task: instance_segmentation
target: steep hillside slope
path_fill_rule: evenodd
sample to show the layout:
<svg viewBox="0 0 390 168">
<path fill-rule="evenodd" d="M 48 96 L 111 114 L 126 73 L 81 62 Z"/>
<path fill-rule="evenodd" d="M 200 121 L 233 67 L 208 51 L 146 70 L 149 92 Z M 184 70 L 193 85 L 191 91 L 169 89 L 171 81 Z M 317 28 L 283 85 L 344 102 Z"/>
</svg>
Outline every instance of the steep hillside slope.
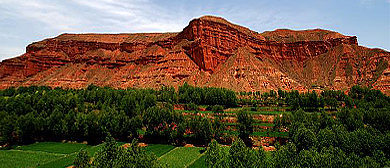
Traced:
<svg viewBox="0 0 390 168">
<path fill-rule="evenodd" d="M 180 33 L 147 33 L 125 34 L 64 34 L 27 45 L 26 54 L 0 62 L 0 89 L 15 86 L 44 85 L 55 87 L 80 88 L 85 87 L 91 84 L 123 88 L 129 87 L 144 88 L 158 88 L 162 86 L 172 86 L 176 87 L 186 82 L 193 85 L 204 86 L 224 87 L 239 91 L 264 91 L 281 88 L 287 90 L 293 89 L 302 90 L 313 88 L 323 88 L 343 90 L 357 84 L 368 86 L 390 93 L 390 71 L 388 66 L 390 55 L 387 51 L 358 46 L 356 36 L 346 36 L 336 32 L 318 29 L 297 31 L 282 29 L 258 33 L 249 29 L 229 22 L 222 18 L 210 16 L 206 16 L 192 20 Z"/>
</svg>

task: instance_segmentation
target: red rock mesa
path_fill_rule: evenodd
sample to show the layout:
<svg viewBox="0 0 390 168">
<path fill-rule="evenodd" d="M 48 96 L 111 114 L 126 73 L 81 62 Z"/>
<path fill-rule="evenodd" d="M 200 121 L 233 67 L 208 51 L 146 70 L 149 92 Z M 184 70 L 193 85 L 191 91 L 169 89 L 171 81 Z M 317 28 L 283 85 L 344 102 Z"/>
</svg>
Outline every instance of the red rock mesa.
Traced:
<svg viewBox="0 0 390 168">
<path fill-rule="evenodd" d="M 331 31 L 318 29 L 298 31 L 283 29 L 258 33 L 247 28 L 233 24 L 222 18 L 210 16 L 206 16 L 192 20 L 180 33 L 147 33 L 125 34 L 64 34 L 27 45 L 26 54 L 0 62 L 0 88 L 35 85 L 44 85 L 53 87 L 82 88 L 91 84 L 121 88 L 133 87 L 138 88 L 159 88 L 163 86 L 172 86 L 176 87 L 186 82 L 192 85 L 230 88 L 236 91 L 264 91 L 281 89 L 286 90 L 294 89 L 299 90 L 326 88 L 330 89 L 345 90 L 356 84 L 368 86 L 390 93 L 390 71 L 388 67 L 389 63 L 390 53 L 380 49 L 371 49 L 358 45 L 356 36 L 347 36 Z"/>
</svg>

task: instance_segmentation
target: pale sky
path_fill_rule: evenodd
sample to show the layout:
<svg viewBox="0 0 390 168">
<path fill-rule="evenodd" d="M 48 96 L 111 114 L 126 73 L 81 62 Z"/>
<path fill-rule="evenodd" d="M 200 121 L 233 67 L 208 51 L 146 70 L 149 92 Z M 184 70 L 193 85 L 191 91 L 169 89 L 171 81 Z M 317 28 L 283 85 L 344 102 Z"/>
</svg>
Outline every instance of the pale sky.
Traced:
<svg viewBox="0 0 390 168">
<path fill-rule="evenodd" d="M 335 31 L 347 35 L 354 35 L 358 37 L 359 44 L 371 48 L 379 48 L 390 51 L 390 0 L 293 0 L 256 0 L 252 1 L 242 0 L 222 0 L 216 1 L 206 0 L 97 0 L 4 0 L 0 0 L 0 60 L 15 57 L 24 53 L 27 45 L 33 42 L 56 36 L 63 33 L 124 33 L 147 32 L 179 32 L 186 26 L 191 19 L 206 15 L 213 15 L 220 16 L 232 22 L 249 28 L 258 32 L 268 31 L 283 28 L 298 30 L 320 28 Z"/>
</svg>

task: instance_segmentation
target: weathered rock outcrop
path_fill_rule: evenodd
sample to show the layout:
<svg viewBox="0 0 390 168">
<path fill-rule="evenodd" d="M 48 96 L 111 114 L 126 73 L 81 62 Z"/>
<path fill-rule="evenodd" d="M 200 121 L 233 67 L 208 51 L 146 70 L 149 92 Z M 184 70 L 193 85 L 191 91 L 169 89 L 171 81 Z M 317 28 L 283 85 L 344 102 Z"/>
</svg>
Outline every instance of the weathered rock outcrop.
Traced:
<svg viewBox="0 0 390 168">
<path fill-rule="evenodd" d="M 359 46 L 355 36 L 345 36 L 335 32 L 320 29 L 297 31 L 281 29 L 259 33 L 231 23 L 219 17 L 207 16 L 192 20 L 180 33 L 148 33 L 126 34 L 64 34 L 28 45 L 24 55 L 0 62 L 0 88 L 6 88 L 12 86 L 45 85 L 56 87 L 82 88 L 92 84 L 124 88 L 129 87 L 144 87 L 157 88 L 168 85 L 177 86 L 187 82 L 194 85 L 205 86 L 227 87 L 237 91 L 264 91 L 281 88 L 287 90 L 294 89 L 303 90 L 313 88 L 346 89 L 357 84 L 372 86 L 383 91 L 390 93 L 390 71 L 388 66 L 390 53 L 379 49 L 371 49 Z"/>
</svg>

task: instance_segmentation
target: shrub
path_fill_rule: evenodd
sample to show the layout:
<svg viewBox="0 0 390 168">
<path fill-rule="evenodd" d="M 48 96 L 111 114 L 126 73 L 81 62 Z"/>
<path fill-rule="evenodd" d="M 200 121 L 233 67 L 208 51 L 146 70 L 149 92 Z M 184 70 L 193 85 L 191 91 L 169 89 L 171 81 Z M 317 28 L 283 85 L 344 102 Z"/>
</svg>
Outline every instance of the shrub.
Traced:
<svg viewBox="0 0 390 168">
<path fill-rule="evenodd" d="M 90 158 L 88 152 L 85 150 L 83 149 L 79 151 L 74 161 L 73 160 L 73 164 L 75 165 L 75 168 L 87 168 L 89 164 Z"/>
</svg>

